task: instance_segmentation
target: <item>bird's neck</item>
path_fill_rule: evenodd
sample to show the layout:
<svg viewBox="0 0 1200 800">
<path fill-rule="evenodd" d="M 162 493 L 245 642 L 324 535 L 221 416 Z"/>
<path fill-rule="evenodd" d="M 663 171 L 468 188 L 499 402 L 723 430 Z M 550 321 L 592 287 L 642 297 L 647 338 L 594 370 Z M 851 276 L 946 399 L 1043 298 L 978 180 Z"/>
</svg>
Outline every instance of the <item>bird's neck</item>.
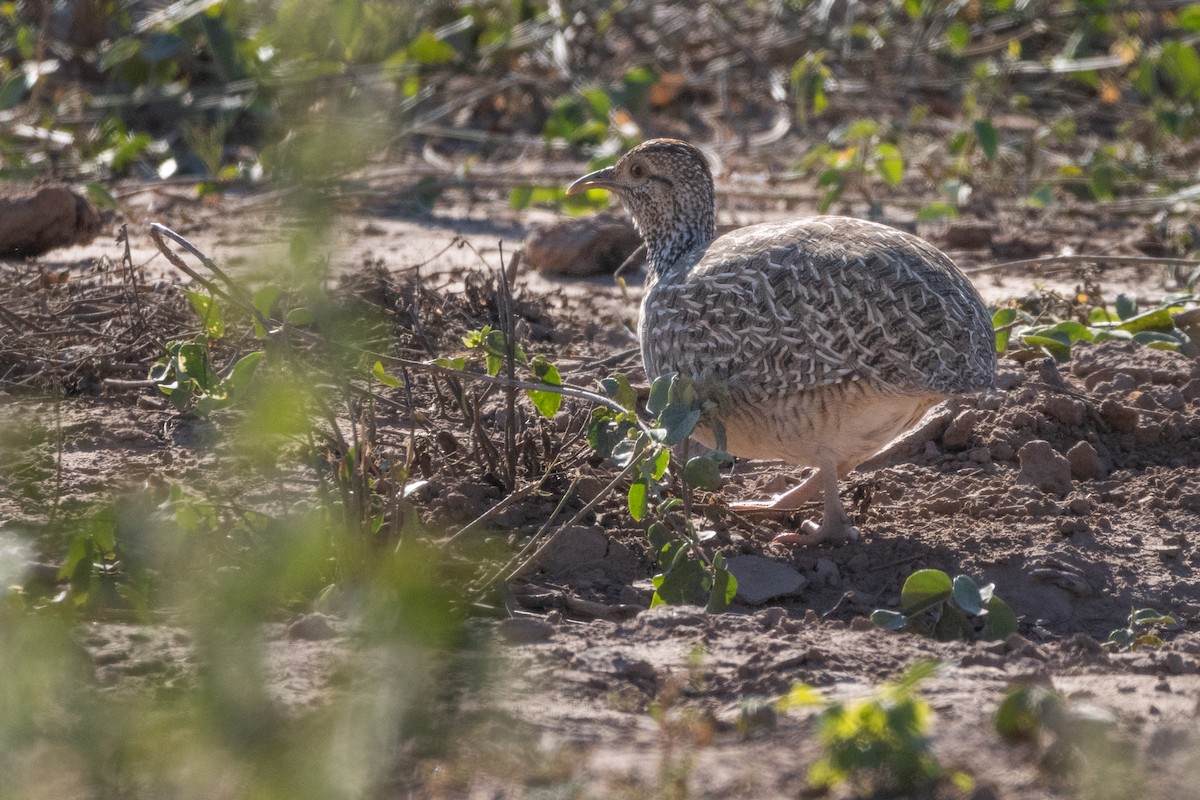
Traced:
<svg viewBox="0 0 1200 800">
<path fill-rule="evenodd" d="M 647 249 L 647 278 L 652 281 L 679 279 L 684 278 L 696 260 L 687 256 L 700 251 L 713 241 L 716 233 L 714 215 L 710 209 L 706 214 L 691 217 L 674 219 L 660 229 L 643 231 Z"/>
</svg>

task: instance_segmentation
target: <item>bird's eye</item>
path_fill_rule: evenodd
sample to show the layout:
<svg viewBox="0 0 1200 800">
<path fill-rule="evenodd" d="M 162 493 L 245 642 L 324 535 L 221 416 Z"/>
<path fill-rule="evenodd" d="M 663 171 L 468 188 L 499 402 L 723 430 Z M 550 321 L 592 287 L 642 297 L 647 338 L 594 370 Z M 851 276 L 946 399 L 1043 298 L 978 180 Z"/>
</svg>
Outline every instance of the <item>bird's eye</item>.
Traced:
<svg viewBox="0 0 1200 800">
<path fill-rule="evenodd" d="M 646 170 L 644 166 L 640 163 L 635 162 L 630 168 L 630 173 L 633 178 L 638 179 L 645 177 Z"/>
</svg>

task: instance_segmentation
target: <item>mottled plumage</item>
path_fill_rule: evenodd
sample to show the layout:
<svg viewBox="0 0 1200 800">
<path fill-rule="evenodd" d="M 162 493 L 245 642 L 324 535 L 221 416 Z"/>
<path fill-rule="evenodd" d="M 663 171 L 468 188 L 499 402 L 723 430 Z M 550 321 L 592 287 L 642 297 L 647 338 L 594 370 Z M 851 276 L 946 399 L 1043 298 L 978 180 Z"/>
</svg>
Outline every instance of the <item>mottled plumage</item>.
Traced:
<svg viewBox="0 0 1200 800">
<path fill-rule="evenodd" d="M 849 471 L 917 421 L 927 409 L 946 397 L 991 386 L 996 361 L 990 318 L 976 290 L 945 255 L 920 238 L 874 222 L 831 216 L 750 226 L 715 239 L 713 180 L 703 155 L 692 146 L 675 140 L 651 140 L 630 151 L 615 166 L 589 174 L 572 185 L 570 192 L 597 186 L 617 191 L 647 244 L 648 275 L 638 328 L 643 358 L 649 378 L 672 371 L 687 375 L 715 397 L 721 396 L 728 451 L 742 457 L 777 458 L 825 470 L 826 520 L 820 528 L 808 524 L 809 540 L 853 538 L 856 534 L 836 495 L 836 477 Z M 793 508 L 807 496 L 795 490 L 764 507 Z M 712 444 L 712 432 L 698 428 L 697 439 Z"/>
</svg>

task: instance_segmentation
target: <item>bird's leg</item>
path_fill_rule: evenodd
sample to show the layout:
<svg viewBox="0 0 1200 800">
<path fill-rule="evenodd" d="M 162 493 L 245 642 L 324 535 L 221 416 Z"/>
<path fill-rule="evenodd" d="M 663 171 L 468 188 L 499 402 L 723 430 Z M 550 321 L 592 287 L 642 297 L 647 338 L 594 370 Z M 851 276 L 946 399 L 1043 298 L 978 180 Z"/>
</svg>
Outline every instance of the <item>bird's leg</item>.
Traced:
<svg viewBox="0 0 1200 800">
<path fill-rule="evenodd" d="M 774 513 L 795 511 L 807 503 L 818 499 L 821 495 L 822 485 L 820 476 L 823 470 L 816 470 L 795 486 L 766 500 L 753 500 L 733 501 L 728 503 L 728 508 L 732 511 Z"/>
<path fill-rule="evenodd" d="M 788 544 L 802 544 L 809 545 L 827 542 L 840 543 L 856 540 L 859 536 L 859 531 L 852 523 L 841 501 L 838 491 L 839 470 L 835 462 L 826 461 L 818 472 L 821 477 L 824 493 L 824 517 L 820 525 L 808 520 L 802 523 L 800 532 L 785 533 L 775 537 L 773 541 Z"/>
</svg>

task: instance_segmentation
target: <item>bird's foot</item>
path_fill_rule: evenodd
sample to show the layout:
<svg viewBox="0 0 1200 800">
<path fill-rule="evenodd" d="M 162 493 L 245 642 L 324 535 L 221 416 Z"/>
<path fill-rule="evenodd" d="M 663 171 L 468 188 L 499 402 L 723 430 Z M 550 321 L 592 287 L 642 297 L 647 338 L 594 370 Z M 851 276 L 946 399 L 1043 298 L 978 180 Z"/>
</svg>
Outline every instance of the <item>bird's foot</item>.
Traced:
<svg viewBox="0 0 1200 800">
<path fill-rule="evenodd" d="M 784 492 L 774 495 L 770 499 L 733 501 L 728 503 L 728 508 L 733 511 L 740 512 L 775 513 L 785 513 L 797 510 L 807 503 L 817 500 L 821 497 L 821 486 L 817 478 L 817 472 L 813 474 L 799 484 Z"/>
<path fill-rule="evenodd" d="M 826 543 L 839 544 L 850 542 L 858 539 L 860 534 L 859 529 L 848 522 L 831 521 L 827 520 L 819 525 L 807 519 L 802 523 L 800 532 L 785 532 L 774 537 L 772 541 L 776 543 L 796 545 L 813 545 Z"/>
</svg>

